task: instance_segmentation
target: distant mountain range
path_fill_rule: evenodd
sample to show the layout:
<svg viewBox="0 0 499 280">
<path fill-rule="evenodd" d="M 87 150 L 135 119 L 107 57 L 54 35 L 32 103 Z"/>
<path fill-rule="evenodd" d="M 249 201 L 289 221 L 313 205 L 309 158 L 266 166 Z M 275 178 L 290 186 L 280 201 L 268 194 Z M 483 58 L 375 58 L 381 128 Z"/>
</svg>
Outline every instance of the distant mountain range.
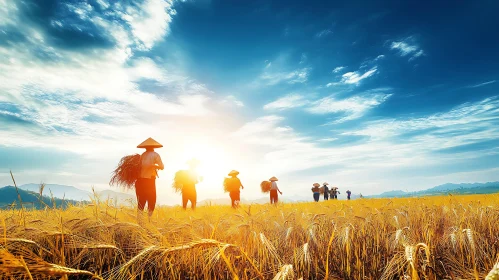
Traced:
<svg viewBox="0 0 499 280">
<path fill-rule="evenodd" d="M 7 186 L 0 189 L 0 208 L 4 208 L 3 209 L 12 207 L 17 208 L 21 208 L 21 204 L 19 200 L 18 193 L 21 198 L 22 204 L 26 209 L 35 208 L 40 209 L 46 207 L 65 207 L 68 203 L 75 204 L 79 202 L 72 200 L 65 200 L 58 198 L 51 198 L 47 196 L 40 196 L 38 192 L 26 191 L 27 190 L 17 189 L 12 186 Z"/>
<path fill-rule="evenodd" d="M 449 183 L 437 186 L 429 189 L 413 192 L 407 192 L 400 190 L 396 190 L 392 191 L 384 192 L 378 195 L 367 196 L 365 197 L 378 198 L 403 197 L 426 196 L 452 194 L 482 194 L 495 193 L 499 192 L 499 182 L 488 182 L 486 183 L 465 183 L 457 184 Z"/>
<path fill-rule="evenodd" d="M 72 186 L 61 185 L 55 184 L 46 184 L 43 190 L 43 195 L 49 198 L 53 196 L 55 198 L 67 200 L 78 201 L 90 201 L 94 198 L 94 194 L 88 191 L 79 189 Z M 135 204 L 136 199 L 135 195 L 125 193 L 111 190 L 102 190 L 104 191 L 96 192 L 96 194 L 101 201 L 109 200 L 113 204 L 124 205 L 128 205 L 131 203 Z M 40 189 L 40 184 L 27 184 L 19 186 L 18 185 L 18 189 L 30 192 L 35 192 L 38 196 Z M 1 192 L 4 188 L 0 188 L 0 196 L 2 195 Z M 10 202 L 14 201 L 16 198 L 15 196 Z M 11 199 L 8 195 L 5 199 Z"/>
</svg>

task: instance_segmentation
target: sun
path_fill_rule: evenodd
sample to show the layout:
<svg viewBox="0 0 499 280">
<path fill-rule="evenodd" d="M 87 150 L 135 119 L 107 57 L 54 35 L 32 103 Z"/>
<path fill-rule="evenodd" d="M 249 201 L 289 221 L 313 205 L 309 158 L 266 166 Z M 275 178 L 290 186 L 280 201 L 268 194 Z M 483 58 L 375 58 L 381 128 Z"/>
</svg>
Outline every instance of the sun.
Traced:
<svg viewBox="0 0 499 280">
<path fill-rule="evenodd" d="M 196 159 L 199 161 L 199 165 L 197 169 L 199 175 L 203 180 L 197 185 L 202 188 L 214 189 L 219 188 L 222 190 L 222 183 L 224 178 L 230 170 L 228 158 L 223 146 L 211 143 L 199 142 L 186 143 L 184 147 L 184 151 L 182 156 L 185 162 L 191 159 Z"/>
</svg>

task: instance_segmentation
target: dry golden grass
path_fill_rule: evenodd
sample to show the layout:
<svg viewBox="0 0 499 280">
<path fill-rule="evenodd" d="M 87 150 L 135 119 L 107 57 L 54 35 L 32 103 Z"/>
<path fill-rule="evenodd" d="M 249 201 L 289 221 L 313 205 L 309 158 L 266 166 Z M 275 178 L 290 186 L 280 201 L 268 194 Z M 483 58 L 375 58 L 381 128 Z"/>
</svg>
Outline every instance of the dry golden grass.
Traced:
<svg viewBox="0 0 499 280">
<path fill-rule="evenodd" d="M 200 207 L 195 211 L 184 211 L 179 207 L 158 207 L 150 222 L 145 216 L 140 220 L 143 226 L 137 225 L 136 210 L 132 208 L 119 208 L 95 201 L 91 206 L 74 206 L 64 210 L 47 208 L 43 210 L 0 210 L 0 279 L 278 279 L 499 279 L 499 267 L 496 263 L 499 245 L 499 195 L 475 195 L 396 199 L 368 199 L 348 201 L 326 201 L 294 204 L 264 205 L 244 205 L 236 211 L 229 206 Z"/>
</svg>

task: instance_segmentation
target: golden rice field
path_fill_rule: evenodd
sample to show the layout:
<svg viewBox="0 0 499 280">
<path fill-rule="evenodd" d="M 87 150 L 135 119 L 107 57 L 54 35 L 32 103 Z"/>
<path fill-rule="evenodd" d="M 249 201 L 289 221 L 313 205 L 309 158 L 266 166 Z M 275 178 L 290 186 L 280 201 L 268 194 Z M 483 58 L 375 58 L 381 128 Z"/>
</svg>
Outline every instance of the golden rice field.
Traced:
<svg viewBox="0 0 499 280">
<path fill-rule="evenodd" d="M 0 240 L 0 279 L 301 279 L 498 279 L 493 270 L 499 251 L 499 195 L 494 195 L 450 196 L 398 199 L 367 199 L 348 201 L 333 201 L 272 205 L 243 205 L 238 211 L 226 206 L 199 207 L 196 211 L 184 211 L 178 207 L 158 207 L 150 223 L 146 217 L 143 226 L 137 225 L 136 210 L 132 208 L 118 208 L 103 202 L 85 206 L 74 206 L 64 210 L 48 208 L 44 210 L 0 210 L 0 226 L 2 233 Z"/>
</svg>

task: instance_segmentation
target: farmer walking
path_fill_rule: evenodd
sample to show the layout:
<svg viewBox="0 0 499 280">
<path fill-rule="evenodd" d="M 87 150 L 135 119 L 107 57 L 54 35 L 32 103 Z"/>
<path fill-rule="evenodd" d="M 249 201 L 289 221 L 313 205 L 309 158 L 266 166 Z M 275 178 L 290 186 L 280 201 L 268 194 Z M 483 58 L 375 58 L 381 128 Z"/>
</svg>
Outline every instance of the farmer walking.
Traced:
<svg viewBox="0 0 499 280">
<path fill-rule="evenodd" d="M 351 198 L 351 191 L 349 190 L 346 191 L 347 197 L 347 199 L 350 200 Z"/>
<path fill-rule="evenodd" d="M 197 197 L 196 185 L 199 181 L 199 177 L 197 173 L 197 168 L 199 165 L 199 161 L 195 159 L 191 159 L 186 163 L 189 165 L 189 169 L 185 177 L 187 177 L 183 180 L 182 195 L 182 203 L 183 209 L 186 209 L 189 201 L 191 202 L 191 207 L 194 211 L 195 207 L 196 209 Z"/>
<path fill-rule="evenodd" d="M 332 187 L 330 192 L 331 194 L 331 198 L 333 199 L 337 199 L 337 195 L 341 193 L 338 191 L 338 187 Z"/>
<path fill-rule="evenodd" d="M 226 179 L 224 183 L 226 188 L 229 192 L 229 193 L 231 200 L 231 204 L 233 208 L 237 208 L 239 206 L 240 200 L 240 189 L 244 189 L 244 187 L 241 182 L 239 178 L 236 176 L 240 173 L 239 172 L 235 170 L 232 170 L 228 175 L 231 177 Z"/>
<path fill-rule="evenodd" d="M 328 200 L 329 198 L 329 189 L 328 185 L 330 185 L 326 182 L 324 182 L 323 185 L 324 196 L 324 200 Z"/>
<path fill-rule="evenodd" d="M 149 138 L 142 143 L 136 147 L 139 148 L 145 148 L 146 150 L 140 157 L 141 164 L 139 177 L 135 183 L 135 188 L 138 205 L 138 213 L 143 211 L 147 202 L 148 214 L 150 218 L 155 208 L 156 200 L 156 186 L 155 182 L 157 175 L 157 170 L 163 170 L 164 168 L 160 155 L 153 150 L 164 146 L 151 138 Z"/>
<path fill-rule="evenodd" d="M 313 198 L 315 202 L 318 202 L 320 198 L 320 184 L 318 183 L 314 183 L 312 188 L 311 189 L 313 193 Z"/>
<path fill-rule="evenodd" d="M 270 195 L 270 203 L 273 204 L 277 204 L 278 202 L 278 191 L 282 196 L 282 192 L 279 189 L 276 182 L 279 180 L 275 177 L 273 177 L 268 180 L 271 182 Z"/>
</svg>

